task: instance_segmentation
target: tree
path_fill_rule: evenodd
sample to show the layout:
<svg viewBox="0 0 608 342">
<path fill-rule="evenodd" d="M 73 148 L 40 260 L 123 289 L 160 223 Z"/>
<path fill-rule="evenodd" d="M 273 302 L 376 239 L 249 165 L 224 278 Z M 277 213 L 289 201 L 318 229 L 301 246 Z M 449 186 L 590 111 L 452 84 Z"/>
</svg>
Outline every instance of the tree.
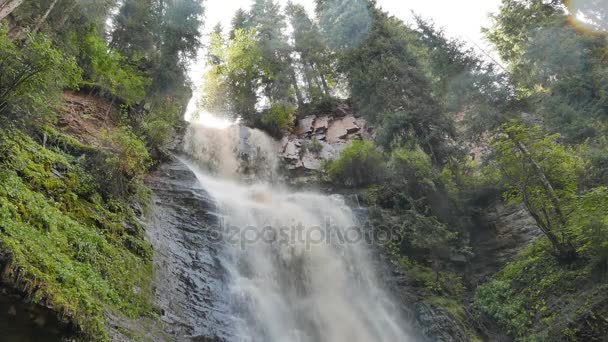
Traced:
<svg viewBox="0 0 608 342">
<path fill-rule="evenodd" d="M 112 39 L 109 47 L 117 50 L 123 55 L 130 59 L 135 60 L 142 58 L 150 59 L 155 57 L 154 54 L 157 53 L 159 42 L 159 16 L 155 9 L 155 1 L 151 0 L 125 0 L 113 20 L 113 26 Z"/>
<path fill-rule="evenodd" d="M 330 85 L 335 77 L 333 58 L 331 52 L 327 47 L 321 38 L 319 30 L 317 26 L 308 16 L 304 7 L 288 2 L 286 12 L 293 30 L 292 36 L 294 44 L 294 50 L 299 56 L 300 69 L 306 84 L 307 96 L 311 102 L 319 102 L 331 95 Z"/>
<path fill-rule="evenodd" d="M 550 135 L 545 135 L 538 126 L 529 128 L 522 124 L 514 122 L 509 125 L 503 125 L 501 132 L 497 137 L 492 145 L 497 154 L 497 165 L 507 182 L 507 191 L 504 196 L 510 203 L 523 203 L 541 230 L 553 245 L 557 258 L 568 262 L 574 260 L 577 256 L 572 236 L 568 229 L 569 214 L 575 203 L 578 186 L 578 174 L 585 163 L 571 148 L 567 148 L 557 143 L 558 134 Z"/>
<path fill-rule="evenodd" d="M 254 29 L 238 29 L 233 32 L 233 39 L 225 41 L 218 30 L 212 32 L 208 55 L 208 61 L 210 68 L 204 75 L 205 82 L 203 88 L 203 95 L 201 104 L 204 109 L 215 113 L 232 115 L 243 118 L 247 124 L 253 124 L 256 120 L 256 105 L 258 101 L 257 91 L 261 77 L 262 57 L 255 40 L 256 33 Z"/>
<path fill-rule="evenodd" d="M 367 39 L 372 29 L 373 24 L 376 19 L 374 16 L 374 8 L 375 2 L 366 0 L 316 0 L 316 11 L 321 30 L 328 45 L 332 50 L 339 51 L 346 51 L 356 48 Z"/>
<path fill-rule="evenodd" d="M 57 40 L 65 44 L 70 37 L 70 34 L 77 33 L 81 30 L 89 29 L 92 24 L 100 32 L 104 31 L 106 20 L 109 18 L 111 9 L 115 7 L 117 0 L 41 0 L 37 1 L 26 1 L 16 10 L 14 14 L 18 22 L 24 27 L 28 27 L 33 31 L 39 30 L 52 32 L 58 35 Z"/>
<path fill-rule="evenodd" d="M 250 28 L 249 17 L 247 13 L 241 8 L 239 8 L 235 13 L 235 14 L 231 21 L 230 39 L 234 39 L 234 32 L 239 29 L 242 30 Z"/>
<path fill-rule="evenodd" d="M 371 141 L 355 140 L 352 144 L 341 152 L 339 158 L 329 163 L 327 169 L 329 176 L 334 180 L 348 186 L 360 186 L 372 184 L 380 179 L 384 170 L 384 158 L 382 154 Z"/>
<path fill-rule="evenodd" d="M 493 16 L 493 26 L 485 31 L 486 36 L 493 43 L 503 60 L 509 62 L 508 69 L 519 101 L 524 105 L 521 109 L 541 115 L 552 130 L 562 132 L 569 142 L 580 142 L 587 138 L 602 135 L 598 130 L 598 121 L 605 118 L 607 98 L 608 70 L 605 54 L 607 43 L 604 35 L 580 29 L 569 24 L 577 20 L 564 11 L 561 1 L 524 0 L 503 0 L 499 13 Z M 601 12 L 589 10 L 591 18 L 596 18 Z"/>
<path fill-rule="evenodd" d="M 226 43 L 222 36 L 222 29 L 220 24 L 217 24 L 210 37 L 210 41 L 207 56 L 207 63 L 209 70 L 203 75 L 202 96 L 200 105 L 203 109 L 208 111 L 217 115 L 233 115 L 233 110 L 236 110 L 234 94 L 232 94 L 226 67 L 227 57 L 227 48 Z"/>
<path fill-rule="evenodd" d="M 200 46 L 200 30 L 202 23 L 203 9 L 202 2 L 195 0 L 171 0 L 169 1 L 158 1 L 156 8 L 158 18 L 159 16 L 158 33 L 160 44 L 158 58 L 154 63 L 151 71 L 154 88 L 150 89 L 152 93 L 171 98 L 176 101 L 185 105 L 190 97 L 191 92 L 186 71 L 188 60 L 195 58 Z"/>
<path fill-rule="evenodd" d="M 514 95 L 513 86 L 501 66 L 494 61 L 490 62 L 476 54 L 472 48 L 467 48 L 465 42 L 455 39 L 448 38 L 442 30 L 437 29 L 433 23 L 415 15 L 417 27 L 416 33 L 420 42 L 427 52 L 433 91 L 441 105 L 448 114 L 453 117 L 464 113 L 464 122 L 468 139 L 479 137 L 483 133 L 493 130 L 506 121 L 509 115 L 519 107 Z"/>
<path fill-rule="evenodd" d="M 248 23 L 249 27 L 254 28 L 256 33 L 255 37 L 256 45 L 262 56 L 261 73 L 261 84 L 264 94 L 270 102 L 288 104 L 293 102 L 293 96 L 295 93 L 298 103 L 302 103 L 302 97 L 294 70 L 292 66 L 291 53 L 291 48 L 288 43 L 287 37 L 284 32 L 286 28 L 286 21 L 278 3 L 273 0 L 256 0 L 253 4 L 251 10 L 248 15 Z"/>
</svg>

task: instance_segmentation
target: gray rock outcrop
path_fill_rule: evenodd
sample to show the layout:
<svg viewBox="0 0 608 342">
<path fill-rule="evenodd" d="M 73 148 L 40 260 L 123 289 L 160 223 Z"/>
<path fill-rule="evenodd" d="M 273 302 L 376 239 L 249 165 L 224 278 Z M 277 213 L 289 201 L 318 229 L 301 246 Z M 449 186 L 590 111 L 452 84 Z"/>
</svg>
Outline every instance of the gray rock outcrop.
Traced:
<svg viewBox="0 0 608 342">
<path fill-rule="evenodd" d="M 351 144 L 354 139 L 371 139 L 372 133 L 366 121 L 361 118 L 357 118 L 344 107 L 342 112 L 331 115 L 325 114 L 307 116 L 299 120 L 293 134 L 286 137 L 281 141 L 281 158 L 289 170 L 301 171 L 305 172 L 319 170 L 325 160 L 332 160 L 337 158 L 342 150 Z"/>
</svg>

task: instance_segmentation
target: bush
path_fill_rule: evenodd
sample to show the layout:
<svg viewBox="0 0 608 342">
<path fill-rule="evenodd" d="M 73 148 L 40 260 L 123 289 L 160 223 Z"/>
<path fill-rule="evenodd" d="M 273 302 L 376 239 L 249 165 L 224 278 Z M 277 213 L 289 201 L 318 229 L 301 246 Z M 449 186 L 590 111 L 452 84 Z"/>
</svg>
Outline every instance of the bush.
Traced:
<svg viewBox="0 0 608 342">
<path fill-rule="evenodd" d="M 315 137 L 311 141 L 307 146 L 308 151 L 309 151 L 312 153 L 317 154 L 321 152 L 323 148 L 323 146 L 321 142 Z"/>
<path fill-rule="evenodd" d="M 164 103 L 159 106 L 143 117 L 143 121 L 141 124 L 141 132 L 142 132 L 151 155 L 154 160 L 160 160 L 169 154 L 169 145 L 176 134 L 176 127 L 182 118 L 180 107 L 173 103 Z"/>
<path fill-rule="evenodd" d="M 129 128 L 124 127 L 111 131 L 106 131 L 102 137 L 101 141 L 105 150 L 97 155 L 92 157 L 90 161 L 90 167 L 106 193 L 116 196 L 124 197 L 130 195 L 138 193 L 138 188 L 150 164 L 150 157 L 143 141 L 136 136 Z"/>
<path fill-rule="evenodd" d="M 608 272 L 608 188 L 604 187 L 597 187 L 579 196 L 576 207 L 569 221 L 570 225 L 570 229 L 576 238 L 578 247 L 578 252 L 588 256 L 593 263 L 603 268 L 604 272 Z"/>
<path fill-rule="evenodd" d="M 360 186 L 370 184 L 382 178 L 384 171 L 384 158 L 382 154 L 371 141 L 355 140 L 351 145 L 342 151 L 339 158 L 329 163 L 327 167 L 327 171 L 331 179 L 342 184 L 349 186 Z"/>
<path fill-rule="evenodd" d="M 266 131 L 271 135 L 278 138 L 282 137 L 285 131 L 291 130 L 294 126 L 294 120 L 296 108 L 288 105 L 273 104 L 269 109 L 262 113 L 261 122 L 260 127 Z"/>
<path fill-rule="evenodd" d="M 12 122 L 16 121 L 30 125 L 32 120 L 44 119 L 53 115 L 53 104 L 57 103 L 60 98 L 61 92 L 65 87 L 76 87 L 80 76 L 80 70 L 76 64 L 74 59 L 66 57 L 62 52 L 52 47 L 50 40 L 46 36 L 39 34 L 29 34 L 24 42 L 14 41 L 8 36 L 7 28 L 0 26 L 0 116 L 9 116 Z"/>
<path fill-rule="evenodd" d="M 404 179 L 414 181 L 421 183 L 432 184 L 433 182 L 434 175 L 432 163 L 430 158 L 420 147 L 416 146 L 413 148 L 409 148 L 403 147 L 395 149 L 391 154 L 389 165 L 393 175 L 398 179 Z"/>
</svg>

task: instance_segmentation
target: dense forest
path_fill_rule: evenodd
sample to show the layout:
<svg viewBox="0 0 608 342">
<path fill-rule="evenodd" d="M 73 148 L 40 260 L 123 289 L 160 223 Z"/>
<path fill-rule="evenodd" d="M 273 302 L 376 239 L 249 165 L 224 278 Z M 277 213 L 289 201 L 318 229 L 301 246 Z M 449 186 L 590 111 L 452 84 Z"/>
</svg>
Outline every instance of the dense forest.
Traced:
<svg viewBox="0 0 608 342">
<path fill-rule="evenodd" d="M 466 329 L 469 340 L 491 340 L 486 331 L 522 341 L 604 341 L 608 332 L 608 5 L 603 1 L 503 0 L 489 27 L 481 28 L 500 58 L 496 60 L 449 36 L 431 21 L 419 16 L 410 25 L 382 11 L 373 0 L 317 0 L 314 14 L 291 2 L 282 7 L 276 0 L 253 0 L 250 8 L 237 11 L 229 27 L 214 26 L 208 44 L 200 107 L 214 114 L 233 117 L 278 139 L 292 130 L 297 120 L 312 113 L 331 112 L 344 102 L 374 127 L 374 139 L 353 142 L 336 160 L 326 160 L 318 181 L 361 193 L 372 220 L 404 238 L 386 246 L 386 252 L 405 270 L 423 299 L 446 309 Z M 153 321 L 159 314 L 151 300 L 152 250 L 146 239 L 140 217 L 151 197 L 143 179 L 149 171 L 169 157 L 173 141 L 183 134 L 182 118 L 192 93 L 187 67 L 201 49 L 202 0 L 0 0 L 0 266 L 3 270 L 3 284 L 51 308 L 76 326 L 85 340 L 108 340 L 108 312 L 128 320 L 146 317 Z M 465 264 L 474 255 L 473 215 L 493 199 L 510 206 L 521 206 L 537 225 L 539 235 L 497 273 L 479 282 L 470 282 Z M 113 109 L 109 125 L 99 128 L 87 142 L 61 129 L 66 94 L 86 94 L 102 100 Z M 455 254 L 465 260 L 464 265 L 454 261 Z"/>
</svg>

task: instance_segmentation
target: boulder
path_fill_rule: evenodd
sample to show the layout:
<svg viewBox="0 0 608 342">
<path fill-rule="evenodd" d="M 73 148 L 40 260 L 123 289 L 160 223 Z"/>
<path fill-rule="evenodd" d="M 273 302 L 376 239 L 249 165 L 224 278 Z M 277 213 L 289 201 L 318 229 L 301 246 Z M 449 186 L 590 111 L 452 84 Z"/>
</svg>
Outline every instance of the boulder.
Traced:
<svg viewBox="0 0 608 342">
<path fill-rule="evenodd" d="M 329 117 L 327 116 L 323 116 L 318 118 L 314 121 L 313 126 L 314 132 L 319 133 L 323 133 L 327 131 L 329 123 Z"/>
<path fill-rule="evenodd" d="M 345 117 L 331 122 L 327 131 L 327 141 L 331 143 L 337 142 L 347 138 L 348 134 L 356 133 L 361 129 L 356 125 L 354 116 L 347 116 Z"/>
<path fill-rule="evenodd" d="M 295 141 L 288 141 L 283 152 L 282 157 L 287 160 L 299 160 L 300 158 L 299 152 L 300 150 L 297 145 Z"/>
<path fill-rule="evenodd" d="M 302 165 L 305 169 L 312 170 L 318 170 L 320 169 L 322 165 L 322 161 L 319 157 L 314 154 L 309 152 L 305 154 L 302 158 Z"/>
<path fill-rule="evenodd" d="M 346 131 L 350 134 L 358 132 L 360 128 L 356 123 L 356 119 L 352 116 L 346 116 L 346 117 L 342 119 L 342 122 Z"/>
<path fill-rule="evenodd" d="M 310 134 L 313 130 L 313 123 L 315 120 L 315 116 L 308 116 L 304 118 L 299 120 L 296 129 L 296 134 L 300 136 Z"/>
</svg>

